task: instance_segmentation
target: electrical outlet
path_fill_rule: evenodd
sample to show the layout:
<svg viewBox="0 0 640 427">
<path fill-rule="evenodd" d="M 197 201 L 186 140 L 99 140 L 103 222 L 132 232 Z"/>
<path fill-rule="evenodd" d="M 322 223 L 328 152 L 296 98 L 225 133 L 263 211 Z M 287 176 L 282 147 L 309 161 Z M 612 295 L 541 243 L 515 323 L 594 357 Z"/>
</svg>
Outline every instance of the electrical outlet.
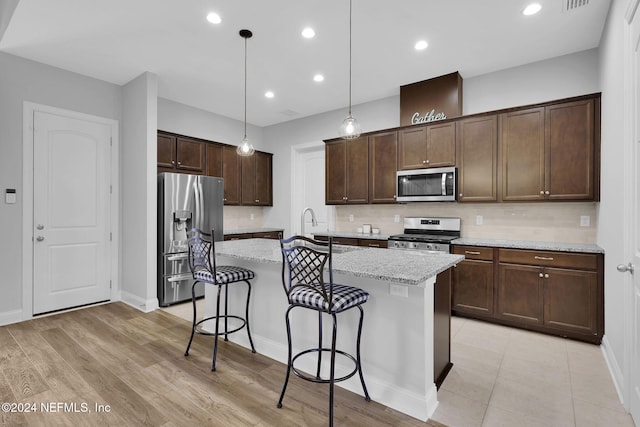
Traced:
<svg viewBox="0 0 640 427">
<path fill-rule="evenodd" d="M 408 298 L 408 287 L 403 285 L 394 284 L 390 284 L 390 295 L 403 297 Z"/>
<path fill-rule="evenodd" d="M 586 215 L 584 215 L 580 217 L 580 226 L 583 227 L 589 227 L 590 225 L 590 216 Z"/>
<path fill-rule="evenodd" d="M 394 216 L 394 221 L 395 223 L 399 223 L 400 221 L 400 215 L 396 214 Z"/>
<path fill-rule="evenodd" d="M 250 215 L 250 220 L 254 220 L 255 218 L 255 216 L 252 212 Z"/>
<path fill-rule="evenodd" d="M 483 223 L 483 216 L 481 215 L 476 215 L 476 225 L 482 225 Z"/>
<path fill-rule="evenodd" d="M 349 221 L 352 222 L 354 221 L 354 216 L 353 214 L 349 214 Z"/>
</svg>

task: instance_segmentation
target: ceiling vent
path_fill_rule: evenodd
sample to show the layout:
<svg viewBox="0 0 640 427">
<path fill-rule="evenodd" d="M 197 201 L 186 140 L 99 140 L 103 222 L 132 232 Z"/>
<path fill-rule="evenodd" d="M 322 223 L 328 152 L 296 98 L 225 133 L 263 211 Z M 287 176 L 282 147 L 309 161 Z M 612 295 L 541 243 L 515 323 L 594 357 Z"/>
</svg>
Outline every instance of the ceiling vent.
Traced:
<svg viewBox="0 0 640 427">
<path fill-rule="evenodd" d="M 295 111 L 288 109 L 280 112 L 280 114 L 291 117 L 299 115 L 299 113 Z"/>
<path fill-rule="evenodd" d="M 578 9 L 586 7 L 589 4 L 589 0 L 562 0 L 563 8 L 563 12 L 571 12 Z"/>
</svg>

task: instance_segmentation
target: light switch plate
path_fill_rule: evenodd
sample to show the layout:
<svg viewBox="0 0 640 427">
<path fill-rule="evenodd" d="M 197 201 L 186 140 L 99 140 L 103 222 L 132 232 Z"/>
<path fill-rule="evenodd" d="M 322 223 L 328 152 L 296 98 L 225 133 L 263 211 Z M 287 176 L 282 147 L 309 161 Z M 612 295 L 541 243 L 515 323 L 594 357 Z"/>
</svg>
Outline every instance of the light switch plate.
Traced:
<svg viewBox="0 0 640 427">
<path fill-rule="evenodd" d="M 7 189 L 5 195 L 5 202 L 8 204 L 15 204 L 17 201 L 17 197 L 15 189 Z"/>
<path fill-rule="evenodd" d="M 394 216 L 394 221 L 395 223 L 399 223 L 400 221 L 400 215 L 396 214 Z"/>
<path fill-rule="evenodd" d="M 582 215 L 580 218 L 580 226 L 585 227 L 589 227 L 590 225 L 590 216 L 586 215 Z"/>
<path fill-rule="evenodd" d="M 481 215 L 476 215 L 476 225 L 482 225 L 483 223 L 483 216 Z"/>
<path fill-rule="evenodd" d="M 352 222 L 354 221 L 354 216 L 353 214 L 349 214 L 349 221 Z"/>
</svg>

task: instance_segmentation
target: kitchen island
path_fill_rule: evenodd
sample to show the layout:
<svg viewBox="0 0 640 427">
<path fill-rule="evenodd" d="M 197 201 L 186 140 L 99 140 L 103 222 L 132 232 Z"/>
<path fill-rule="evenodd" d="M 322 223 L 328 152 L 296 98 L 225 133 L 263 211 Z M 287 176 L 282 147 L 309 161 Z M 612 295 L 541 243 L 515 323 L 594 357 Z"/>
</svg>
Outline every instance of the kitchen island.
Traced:
<svg viewBox="0 0 640 427">
<path fill-rule="evenodd" d="M 363 372 L 371 398 L 375 401 L 424 421 L 433 414 L 437 406 L 437 390 L 434 381 L 434 287 L 436 276 L 463 260 L 464 256 L 441 253 L 430 253 L 335 245 L 334 250 L 333 269 L 335 282 L 359 287 L 370 293 L 370 299 L 363 307 L 365 312 L 361 348 Z M 279 241 L 264 239 L 216 242 L 216 255 L 218 264 L 243 266 L 254 271 L 250 309 L 250 321 L 251 331 L 257 352 L 284 363 L 287 359 L 287 343 L 284 317 L 288 305 L 282 285 L 282 260 Z M 309 310 L 294 310 L 291 315 L 294 350 L 311 347 L 317 344 L 317 315 Z M 339 324 L 337 345 L 339 349 L 355 354 L 355 338 L 358 316 L 357 309 L 338 315 Z M 229 290 L 229 313 L 244 313 L 246 286 L 233 286 Z M 209 316 L 215 314 L 215 289 L 207 287 L 205 291 L 205 314 Z M 357 376 L 337 385 L 362 395 L 361 385 Z M 336 361 L 336 377 L 349 372 L 353 366 L 345 359 L 339 357 Z M 249 348 L 246 332 L 229 335 L 230 340 Z M 313 372 L 314 361 L 310 359 L 299 359 L 298 367 Z M 331 328 L 325 326 L 324 331 L 329 333 Z M 286 374 L 283 366 L 282 381 Z"/>
</svg>

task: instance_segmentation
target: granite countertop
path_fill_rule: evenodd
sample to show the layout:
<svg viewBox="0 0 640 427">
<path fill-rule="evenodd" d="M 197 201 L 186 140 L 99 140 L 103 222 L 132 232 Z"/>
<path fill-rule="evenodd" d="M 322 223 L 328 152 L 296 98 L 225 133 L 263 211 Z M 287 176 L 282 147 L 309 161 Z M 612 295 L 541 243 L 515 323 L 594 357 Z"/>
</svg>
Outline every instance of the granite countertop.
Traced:
<svg viewBox="0 0 640 427">
<path fill-rule="evenodd" d="M 483 246 L 519 249 L 542 250 L 568 252 L 593 253 L 604 253 L 604 249 L 594 244 L 570 243 L 549 242 L 535 241 L 509 240 L 481 238 L 459 238 L 450 243 L 456 245 Z"/>
<path fill-rule="evenodd" d="M 420 251 L 408 251 L 350 246 L 334 245 L 333 268 L 334 273 L 340 273 L 383 281 L 389 281 L 411 285 L 421 285 L 428 279 L 464 260 L 464 256 L 442 253 L 428 253 Z M 269 264 L 281 264 L 282 258 L 278 241 L 266 239 L 247 239 L 243 240 L 216 242 L 216 255 Z"/>
<path fill-rule="evenodd" d="M 341 237 L 346 238 L 369 239 L 382 240 L 386 241 L 391 236 L 387 234 L 360 233 L 354 232 L 331 232 L 327 231 L 325 232 L 315 232 L 311 234 L 318 236 L 322 236 Z"/>
<path fill-rule="evenodd" d="M 284 228 L 246 228 L 242 229 L 236 229 L 224 230 L 224 235 L 235 234 L 243 234 L 256 233 L 265 232 L 284 231 Z"/>
</svg>

